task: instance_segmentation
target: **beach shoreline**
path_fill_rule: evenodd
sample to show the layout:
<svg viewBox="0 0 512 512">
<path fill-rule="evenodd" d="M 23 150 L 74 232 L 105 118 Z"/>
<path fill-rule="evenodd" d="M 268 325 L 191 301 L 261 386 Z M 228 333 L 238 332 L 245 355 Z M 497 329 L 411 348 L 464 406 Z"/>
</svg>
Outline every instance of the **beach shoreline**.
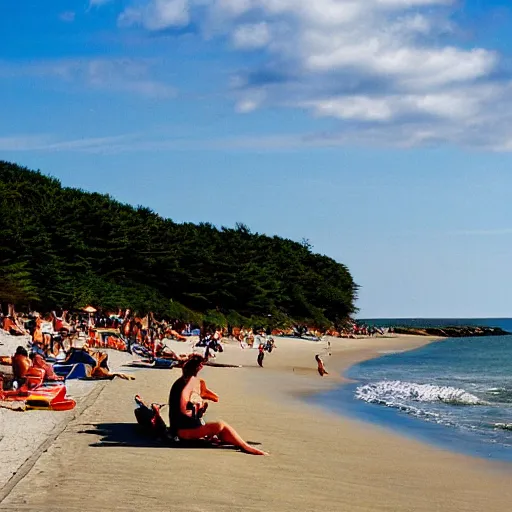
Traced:
<svg viewBox="0 0 512 512">
<path fill-rule="evenodd" d="M 413 349 L 434 341 L 426 337 L 396 337 L 391 338 L 331 339 L 332 359 L 325 357 L 330 375 L 320 379 L 313 356 L 327 348 L 327 341 L 315 343 L 276 337 L 276 351 L 265 356 L 263 369 L 257 366 L 255 349 L 240 349 L 237 343 L 229 342 L 217 360 L 244 365 L 235 369 L 206 367 L 202 373 L 210 388 L 218 392 L 222 400 L 208 409 L 208 420 L 224 419 L 234 426 L 244 438 L 270 452 L 270 457 L 255 457 L 224 449 L 189 450 L 156 446 L 133 435 L 133 397 L 137 392 L 149 401 L 165 403 L 170 385 L 179 375 L 178 371 L 140 370 L 135 382 L 114 381 L 106 386 L 96 401 L 78 418 L 74 419 L 0 505 L 0 510 L 61 510 L 64 502 L 67 510 L 98 510 L 112 505 L 124 510 L 137 510 L 151 502 L 152 510 L 263 510 L 291 512 L 315 510 L 396 511 L 504 511 L 512 500 L 509 483 L 512 472 L 510 466 L 449 452 L 396 434 L 378 426 L 349 418 L 302 400 L 303 394 L 327 390 L 348 381 L 336 371 L 344 372 L 354 364 L 389 351 Z M 83 505 L 92 488 L 112 479 L 115 474 L 115 485 L 102 485 L 89 508 Z M 137 492 L 141 488 L 151 488 L 150 498 Z M 73 485 L 72 496 L 66 489 Z"/>
</svg>

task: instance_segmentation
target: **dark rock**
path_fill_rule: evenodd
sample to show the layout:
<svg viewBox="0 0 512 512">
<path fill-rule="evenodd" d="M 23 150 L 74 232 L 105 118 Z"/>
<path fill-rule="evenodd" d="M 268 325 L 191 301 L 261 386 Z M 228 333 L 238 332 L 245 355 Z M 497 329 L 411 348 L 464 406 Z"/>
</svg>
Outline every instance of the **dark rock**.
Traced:
<svg viewBox="0 0 512 512">
<path fill-rule="evenodd" d="M 495 336 L 500 336 L 509 335 L 510 333 L 498 327 L 474 326 L 448 326 L 443 328 L 437 327 L 424 327 L 420 328 L 404 327 L 395 327 L 394 332 L 398 334 L 418 335 L 423 336 L 456 337 L 472 337 Z"/>
</svg>

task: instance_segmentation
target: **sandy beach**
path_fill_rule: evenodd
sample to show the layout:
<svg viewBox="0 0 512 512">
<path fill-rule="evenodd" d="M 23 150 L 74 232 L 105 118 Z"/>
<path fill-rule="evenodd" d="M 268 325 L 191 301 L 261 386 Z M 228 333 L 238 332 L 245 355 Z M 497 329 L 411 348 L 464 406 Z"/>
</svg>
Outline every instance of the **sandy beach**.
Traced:
<svg viewBox="0 0 512 512">
<path fill-rule="evenodd" d="M 233 425 L 243 437 L 271 453 L 269 457 L 250 456 L 227 448 L 192 449 L 163 447 L 137 435 L 134 428 L 133 397 L 137 392 L 149 401 L 166 403 L 170 385 L 179 375 L 179 370 L 140 370 L 134 382 L 116 380 L 103 387 L 96 400 L 79 415 L 70 420 L 67 426 L 32 465 L 25 466 L 25 478 L 11 480 L 4 488 L 0 510 L 34 510 L 47 511 L 102 510 L 223 511 L 227 510 L 326 511 L 507 511 L 512 501 L 511 466 L 455 454 L 402 437 L 382 428 L 352 420 L 302 402 L 301 396 L 342 384 L 340 373 L 353 364 L 388 351 L 411 349 L 433 340 L 428 338 L 403 336 L 399 337 L 348 340 L 330 338 L 333 357 L 324 357 L 331 375 L 321 378 L 316 372 L 315 353 L 326 354 L 326 341 L 318 343 L 282 338 L 276 338 L 277 349 L 265 357 L 263 369 L 256 365 L 256 350 L 242 349 L 230 343 L 218 361 L 242 364 L 243 368 L 205 368 L 202 373 L 210 388 L 220 393 L 221 401 L 209 408 L 207 419 L 223 419 Z M 32 423 L 32 412 L 17 415 Z"/>
<path fill-rule="evenodd" d="M 52 439 L 59 435 L 66 426 L 73 418 L 78 417 L 91 402 L 88 398 L 92 395 L 91 400 L 99 393 L 106 382 L 98 382 L 73 380 L 66 383 L 67 394 L 77 402 L 77 406 L 74 410 L 62 412 L 33 411 L 21 412 L 11 411 L 0 407 L 0 490 L 16 475 L 22 466 Z M 18 345 L 25 346 L 31 340 L 29 336 L 15 337 L 0 332 L 0 355 L 12 355 Z M 109 359 L 111 368 L 115 371 L 132 358 L 129 354 L 109 350 Z"/>
</svg>

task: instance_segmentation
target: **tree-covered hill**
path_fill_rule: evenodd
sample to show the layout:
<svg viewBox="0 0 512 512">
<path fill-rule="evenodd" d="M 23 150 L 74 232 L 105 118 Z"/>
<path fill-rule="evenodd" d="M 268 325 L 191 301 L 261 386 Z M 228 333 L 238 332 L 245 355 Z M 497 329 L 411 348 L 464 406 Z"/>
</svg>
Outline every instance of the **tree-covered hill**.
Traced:
<svg viewBox="0 0 512 512">
<path fill-rule="evenodd" d="M 212 318 L 226 316 L 231 324 L 240 324 L 248 318 L 256 319 L 271 318 L 274 324 L 296 321 L 322 326 L 340 322 L 355 311 L 357 288 L 347 267 L 326 256 L 314 254 L 308 244 L 251 232 L 245 225 L 237 224 L 235 228 L 217 228 L 210 224 L 179 224 L 163 218 L 145 207 L 134 207 L 120 203 L 109 196 L 63 187 L 57 179 L 0 160 L 0 301 L 30 304 L 42 309 L 80 307 L 88 303 L 105 308 L 129 307 L 141 314 L 150 311 L 187 320 L 206 315 Z"/>
</svg>

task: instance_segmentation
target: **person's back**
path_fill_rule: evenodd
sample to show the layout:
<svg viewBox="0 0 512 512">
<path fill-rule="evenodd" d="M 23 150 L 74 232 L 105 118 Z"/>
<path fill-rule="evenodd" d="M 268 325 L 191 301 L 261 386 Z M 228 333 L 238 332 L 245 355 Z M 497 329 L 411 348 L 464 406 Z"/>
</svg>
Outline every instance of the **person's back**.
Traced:
<svg viewBox="0 0 512 512">
<path fill-rule="evenodd" d="M 13 377 L 20 385 L 24 382 L 26 374 L 29 369 L 32 365 L 27 352 L 23 347 L 18 347 L 15 354 L 12 359 L 12 365 Z"/>
<path fill-rule="evenodd" d="M 201 390 L 201 380 L 196 376 L 203 367 L 204 359 L 196 354 L 183 365 L 183 375 L 172 386 L 169 398 L 169 409 L 170 431 L 173 437 L 188 441 L 201 440 L 215 438 L 224 443 L 233 445 L 240 448 L 247 453 L 258 455 L 265 455 L 265 452 L 254 447 L 245 442 L 231 426 L 222 421 L 210 423 L 205 423 L 200 419 L 204 414 L 208 404 L 202 401 Z"/>
<path fill-rule="evenodd" d="M 169 414 L 170 432 L 173 437 L 177 435 L 178 430 L 185 429 L 192 429 L 202 425 L 199 418 L 185 415 L 182 411 L 182 398 L 185 388 L 190 384 L 192 385 L 191 379 L 181 375 L 174 383 L 171 388 L 169 396 Z"/>
</svg>

